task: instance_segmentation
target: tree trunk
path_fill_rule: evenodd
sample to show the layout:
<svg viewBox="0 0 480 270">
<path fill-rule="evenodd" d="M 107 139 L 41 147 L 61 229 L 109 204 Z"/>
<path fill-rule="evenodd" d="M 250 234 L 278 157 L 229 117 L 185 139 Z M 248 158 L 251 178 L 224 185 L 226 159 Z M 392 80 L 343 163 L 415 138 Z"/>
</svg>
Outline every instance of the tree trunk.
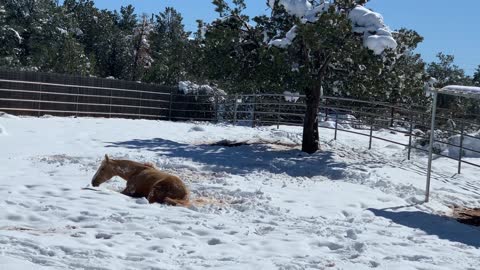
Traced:
<svg viewBox="0 0 480 270">
<path fill-rule="evenodd" d="M 303 132 L 302 151 L 311 154 L 316 153 L 319 149 L 319 136 L 318 124 L 319 122 L 318 117 L 320 98 L 321 82 L 317 85 L 307 90 L 306 98 L 306 102 L 307 106 L 306 111 L 304 122 Z"/>
</svg>

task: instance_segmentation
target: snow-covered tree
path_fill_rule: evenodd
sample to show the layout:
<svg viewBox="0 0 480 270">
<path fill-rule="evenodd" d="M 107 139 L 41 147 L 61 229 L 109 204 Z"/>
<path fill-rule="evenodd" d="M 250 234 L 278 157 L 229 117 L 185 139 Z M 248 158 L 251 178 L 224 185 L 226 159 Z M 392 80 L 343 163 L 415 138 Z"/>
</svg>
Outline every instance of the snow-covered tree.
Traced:
<svg viewBox="0 0 480 270">
<path fill-rule="evenodd" d="M 19 58 L 21 54 L 21 44 L 23 40 L 19 33 L 14 26 L 9 24 L 8 15 L 4 4 L 0 4 L 0 67 L 12 68 L 20 65 Z"/>
<path fill-rule="evenodd" d="M 153 25 L 148 19 L 146 15 L 143 15 L 140 23 L 135 27 L 133 31 L 132 42 L 133 45 L 132 50 L 133 57 L 132 68 L 132 76 L 131 80 L 135 81 L 137 80 L 141 80 L 147 70 L 152 66 L 153 60 L 151 55 L 150 40 L 150 36 L 153 30 Z"/>
<path fill-rule="evenodd" d="M 298 71 L 300 77 L 299 85 L 306 95 L 307 108 L 304 123 L 302 151 L 309 153 L 315 153 L 319 148 L 318 117 L 318 110 L 325 79 L 329 72 L 334 72 L 337 68 L 335 63 L 345 61 L 345 55 L 355 55 L 357 59 L 348 59 L 355 65 L 363 65 L 371 63 L 378 65 L 387 58 L 387 52 L 397 48 L 397 43 L 394 39 L 390 30 L 384 23 L 381 15 L 369 10 L 362 5 L 365 1 L 346 0 L 328 1 L 290 0 L 271 0 L 267 3 L 272 9 L 272 21 L 277 21 L 278 18 L 289 16 L 290 20 L 281 19 L 281 23 L 276 23 L 277 37 L 272 38 L 269 44 L 283 49 L 288 52 L 289 64 Z"/>
</svg>

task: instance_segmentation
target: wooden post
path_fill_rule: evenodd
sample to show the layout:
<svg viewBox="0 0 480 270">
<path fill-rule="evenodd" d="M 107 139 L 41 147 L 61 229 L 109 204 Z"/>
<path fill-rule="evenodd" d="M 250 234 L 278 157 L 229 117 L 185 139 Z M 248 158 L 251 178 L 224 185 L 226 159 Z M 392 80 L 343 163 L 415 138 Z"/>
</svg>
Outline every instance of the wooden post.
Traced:
<svg viewBox="0 0 480 270">
<path fill-rule="evenodd" d="M 412 159 L 411 158 L 411 150 L 412 140 L 413 124 L 414 123 L 413 118 L 414 117 L 412 113 L 410 116 L 410 122 L 409 133 L 409 137 L 408 154 L 408 160 Z"/>
<path fill-rule="evenodd" d="M 334 140 L 337 140 L 338 124 L 338 112 L 339 111 L 335 110 L 335 129 L 334 136 Z"/>
<path fill-rule="evenodd" d="M 372 117 L 370 129 L 369 142 L 369 151 L 372 147 L 373 133 L 373 131 L 374 119 Z"/>
<path fill-rule="evenodd" d="M 256 107 L 256 94 L 254 94 L 253 105 L 253 113 L 252 122 L 252 126 L 254 129 L 256 122 L 255 124 L 256 120 L 256 114 L 255 116 Z"/>
<path fill-rule="evenodd" d="M 463 149 L 464 135 L 465 125 L 463 121 L 462 120 L 461 129 L 460 146 L 459 152 L 458 167 L 458 174 L 461 174 L 462 159 L 463 153 Z"/>
<path fill-rule="evenodd" d="M 233 123 L 236 127 L 237 121 L 237 115 L 238 103 L 237 105 L 238 101 L 238 94 L 235 94 L 234 99 L 234 117 L 233 115 L 234 119 Z"/>
<path fill-rule="evenodd" d="M 168 119 L 170 122 L 172 119 L 172 112 L 173 96 L 173 88 L 170 92 L 169 108 L 169 112 Z"/>
<path fill-rule="evenodd" d="M 281 110 L 281 96 L 278 100 L 277 116 L 277 129 L 279 129 L 280 122 L 281 118 L 280 116 Z"/>
</svg>

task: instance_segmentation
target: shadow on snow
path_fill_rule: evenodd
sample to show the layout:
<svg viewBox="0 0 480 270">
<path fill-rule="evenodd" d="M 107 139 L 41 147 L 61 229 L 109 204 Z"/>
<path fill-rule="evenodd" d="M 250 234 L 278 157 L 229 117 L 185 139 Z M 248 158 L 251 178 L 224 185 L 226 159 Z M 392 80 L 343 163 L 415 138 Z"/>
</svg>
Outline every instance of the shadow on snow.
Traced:
<svg viewBox="0 0 480 270">
<path fill-rule="evenodd" d="M 480 230 L 477 228 L 465 225 L 458 222 L 453 218 L 417 211 L 411 211 L 413 212 L 406 211 L 394 212 L 383 209 L 367 209 L 372 212 L 377 216 L 389 219 L 395 223 L 415 229 L 421 230 L 430 235 L 435 235 L 439 238 L 453 242 L 457 242 L 477 248 L 480 248 Z"/>
<path fill-rule="evenodd" d="M 335 161 L 333 157 L 333 152 L 327 151 L 321 151 L 313 155 L 306 154 L 297 149 L 285 150 L 273 150 L 266 145 L 258 144 L 246 145 L 235 147 L 229 147 L 206 145 L 195 145 L 183 144 L 172 141 L 159 138 L 145 140 L 133 140 L 121 142 L 108 142 L 107 148 L 124 148 L 156 152 L 160 156 L 164 156 L 174 158 L 185 158 L 202 164 L 212 171 L 221 171 L 229 173 L 242 175 L 250 173 L 254 171 L 266 171 L 277 174 L 285 173 L 293 177 L 304 177 L 323 176 L 334 180 L 343 178 L 346 164 Z"/>
</svg>

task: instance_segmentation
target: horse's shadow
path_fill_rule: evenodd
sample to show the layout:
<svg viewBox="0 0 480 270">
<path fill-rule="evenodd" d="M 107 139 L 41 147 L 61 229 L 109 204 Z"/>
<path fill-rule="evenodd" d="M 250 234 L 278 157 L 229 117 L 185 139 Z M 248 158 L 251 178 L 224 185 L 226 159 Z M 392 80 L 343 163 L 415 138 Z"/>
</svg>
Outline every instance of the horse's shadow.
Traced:
<svg viewBox="0 0 480 270">
<path fill-rule="evenodd" d="M 160 156 L 164 156 L 174 158 L 185 158 L 202 164 L 212 171 L 243 175 L 257 171 L 265 171 L 277 174 L 285 173 L 290 176 L 297 177 L 304 177 L 323 176 L 334 180 L 343 178 L 346 164 L 336 161 L 333 157 L 333 152 L 327 151 L 321 151 L 315 154 L 311 155 L 306 154 L 297 149 L 281 150 L 272 150 L 269 146 L 260 144 L 244 145 L 236 147 L 232 147 L 205 145 L 194 145 L 184 144 L 159 138 L 144 140 L 134 140 L 119 142 L 108 142 L 107 148 L 124 148 L 155 152 Z"/>
<path fill-rule="evenodd" d="M 386 209 L 367 209 L 372 212 L 377 216 L 389 219 L 395 223 L 415 229 L 421 230 L 430 235 L 435 235 L 439 238 L 453 242 L 457 242 L 480 249 L 480 230 L 477 228 L 462 224 L 452 218 L 418 211 L 403 211 L 397 212 L 389 211 Z"/>
</svg>

